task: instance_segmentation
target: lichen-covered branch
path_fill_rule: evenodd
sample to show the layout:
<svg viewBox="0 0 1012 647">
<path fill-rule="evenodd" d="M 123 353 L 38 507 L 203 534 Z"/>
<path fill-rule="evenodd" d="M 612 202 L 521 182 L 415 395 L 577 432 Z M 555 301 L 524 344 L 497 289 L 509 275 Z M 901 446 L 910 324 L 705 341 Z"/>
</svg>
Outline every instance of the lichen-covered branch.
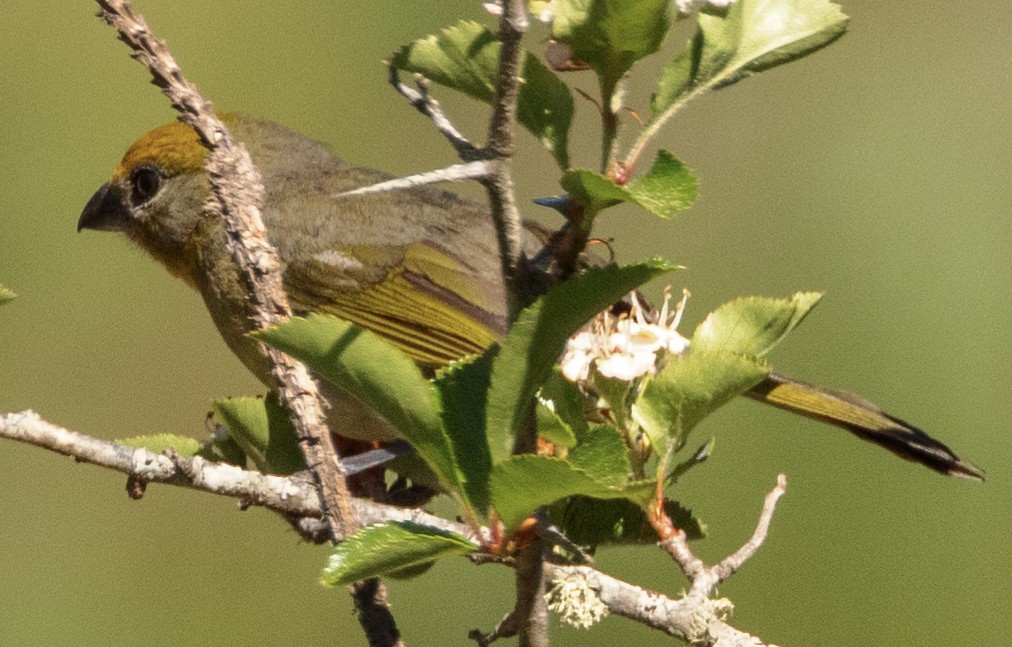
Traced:
<svg viewBox="0 0 1012 647">
<path fill-rule="evenodd" d="M 318 491 L 308 479 L 264 474 L 195 457 L 173 457 L 96 438 L 69 430 L 44 420 L 32 410 L 0 415 L 0 437 L 22 442 L 125 474 L 131 484 L 163 483 L 235 498 L 245 507 L 258 506 L 280 513 L 289 518 L 321 518 L 322 510 Z M 571 566 L 545 563 L 544 581 L 547 588 L 562 580 L 582 579 L 610 612 L 697 644 L 711 644 L 717 647 L 761 647 L 762 641 L 727 624 L 718 616 L 722 607 L 710 600 L 691 595 L 677 600 L 617 579 L 586 566 Z M 460 534 L 471 540 L 478 550 L 480 537 L 469 525 L 446 520 L 417 509 L 399 508 L 353 497 L 351 504 L 362 525 L 396 521 L 409 521 Z M 506 563 L 510 560 L 490 560 L 496 563 Z"/>
</svg>

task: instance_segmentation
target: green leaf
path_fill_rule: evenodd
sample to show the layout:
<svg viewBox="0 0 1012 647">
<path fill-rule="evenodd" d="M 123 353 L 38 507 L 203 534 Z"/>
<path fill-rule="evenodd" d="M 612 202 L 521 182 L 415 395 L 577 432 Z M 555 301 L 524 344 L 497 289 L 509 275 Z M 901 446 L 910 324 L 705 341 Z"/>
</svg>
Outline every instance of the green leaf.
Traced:
<svg viewBox="0 0 1012 647">
<path fill-rule="evenodd" d="M 836 4 L 823 0 L 738 0 L 724 13 L 699 13 L 698 29 L 693 40 L 664 70 L 652 100 L 652 110 L 655 116 L 670 117 L 665 113 L 702 91 L 728 86 L 750 75 L 807 55 L 829 44 L 844 34 L 848 20 Z"/>
<path fill-rule="evenodd" d="M 581 436 L 579 444 L 568 452 L 567 459 L 572 465 L 593 475 L 598 482 L 615 487 L 623 487 L 630 477 L 630 463 L 628 457 L 628 449 L 619 431 L 613 427 L 606 425 L 600 425 L 591 428 Z"/>
<path fill-rule="evenodd" d="M 823 293 L 811 292 L 800 292 L 787 299 L 756 297 L 745 297 L 724 304 L 709 314 L 694 332 L 690 346 L 694 351 L 719 351 L 759 357 L 765 356 L 777 343 L 800 323 L 821 298 Z"/>
<path fill-rule="evenodd" d="M 246 396 L 213 401 L 212 407 L 217 417 L 227 430 L 229 435 L 259 470 L 266 473 L 289 474 L 306 468 L 305 462 L 287 409 L 278 402 L 276 396 L 271 395 L 266 398 Z"/>
<path fill-rule="evenodd" d="M 608 207 L 625 202 L 633 202 L 632 197 L 627 189 L 616 184 L 610 179 L 594 171 L 587 169 L 569 169 L 564 174 L 560 181 L 561 186 L 568 194 L 570 198 L 579 204 L 584 206 L 586 212 L 591 216 Z"/>
<path fill-rule="evenodd" d="M 455 462 L 455 453 L 450 439 L 443 427 L 436 393 L 415 362 L 393 345 L 376 335 L 338 318 L 326 315 L 311 315 L 305 318 L 294 318 L 287 322 L 250 334 L 255 338 L 297 358 L 317 373 L 373 409 L 399 430 L 437 475 L 449 491 L 463 494 L 462 477 Z"/>
<path fill-rule="evenodd" d="M 466 538 L 457 534 L 410 522 L 393 522 L 367 527 L 357 532 L 335 547 L 321 575 L 321 583 L 330 587 L 343 586 L 366 579 L 419 566 L 445 556 L 454 555 L 464 555 L 475 551 L 479 548 Z"/>
<path fill-rule="evenodd" d="M 578 386 L 565 378 L 556 364 L 553 369 L 551 374 L 538 393 L 539 400 L 552 403 L 554 414 L 576 435 L 580 435 L 588 429 L 588 423 L 584 411 L 585 402 L 586 398 Z M 576 439 L 574 435 L 574 443 Z"/>
<path fill-rule="evenodd" d="M 155 453 L 161 453 L 168 449 L 174 449 L 180 456 L 191 457 L 199 453 L 203 448 L 203 443 L 191 437 L 166 433 L 161 434 L 138 436 L 114 440 L 115 443 L 137 448 L 144 448 Z"/>
<path fill-rule="evenodd" d="M 602 499 L 621 498 L 631 498 L 642 504 L 649 500 L 655 489 L 655 483 L 651 481 L 631 482 L 618 486 L 603 482 L 588 472 L 563 459 L 528 454 L 514 456 L 495 465 L 490 478 L 490 492 L 493 506 L 507 528 L 515 528 L 521 521 L 540 507 L 572 495 L 584 495 Z"/>
<path fill-rule="evenodd" d="M 572 428 L 554 409 L 554 402 L 539 397 L 536 406 L 537 432 L 539 437 L 558 446 L 571 447 L 575 445 L 577 441 L 576 434 Z"/>
<path fill-rule="evenodd" d="M 486 417 L 486 402 L 492 363 L 490 353 L 455 363 L 441 371 L 433 383 L 440 400 L 444 427 L 451 440 L 456 463 L 462 475 L 466 498 L 477 511 L 486 512 L 489 503 L 488 492 L 488 479 L 492 464 L 485 427 Z"/>
<path fill-rule="evenodd" d="M 574 496 L 552 507 L 551 518 L 567 538 L 579 545 L 596 546 L 603 544 L 652 544 L 657 542 L 657 535 L 642 508 L 626 499 L 603 500 L 580 496 Z M 706 526 L 691 510 L 674 501 L 665 500 L 665 510 L 678 528 L 684 530 L 690 540 L 702 538 L 706 532 Z"/>
<path fill-rule="evenodd" d="M 217 462 L 229 464 L 245 468 L 247 464 L 247 456 L 238 443 L 223 428 L 223 433 L 219 434 L 216 433 L 213 438 L 204 444 L 198 454 L 207 459 Z"/>
<path fill-rule="evenodd" d="M 606 208 L 622 202 L 633 203 L 662 218 L 671 218 L 677 213 L 690 207 L 697 197 L 697 186 L 695 178 L 691 171 L 668 151 L 661 148 L 655 163 L 647 173 L 622 187 L 601 174 L 585 169 L 569 169 L 560 182 L 572 199 L 583 206 L 591 216 Z"/>
<path fill-rule="evenodd" d="M 494 361 L 488 400 L 487 430 L 494 463 L 506 458 L 515 434 L 528 410 L 535 394 L 550 375 L 569 337 L 598 313 L 638 286 L 678 267 L 657 259 L 633 265 L 592 268 L 556 286 L 521 313 L 502 344 Z"/>
<path fill-rule="evenodd" d="M 678 212 L 688 209 L 694 202 L 697 196 L 697 186 L 695 178 L 691 171 L 668 151 L 660 148 L 656 161 L 647 174 L 631 181 L 626 187 L 635 202 L 650 212 L 664 218 L 671 218 Z"/>
<path fill-rule="evenodd" d="M 657 51 L 662 43 L 670 25 L 669 0 L 557 0 L 554 4 L 554 15 L 552 25 L 553 38 L 569 46 L 572 50 L 574 59 L 585 62 L 598 74 L 605 97 L 610 97 L 612 90 L 635 62 Z"/>
<path fill-rule="evenodd" d="M 10 290 L 1 284 L 0 285 L 0 304 L 8 302 L 16 297 L 15 293 Z"/>
<path fill-rule="evenodd" d="M 454 25 L 402 48 L 393 58 L 392 64 L 399 69 L 417 73 L 440 84 L 487 103 L 493 101 L 500 46 L 497 37 L 485 27 L 470 21 L 462 21 Z M 521 63 L 522 83 L 518 100 L 518 122 L 533 134 L 553 155 L 562 168 L 568 167 L 568 135 L 574 112 L 574 104 L 570 90 L 558 77 L 535 57 L 524 53 Z"/>
<path fill-rule="evenodd" d="M 658 374 L 648 381 L 632 407 L 632 415 L 646 433 L 660 460 L 658 469 L 666 473 L 668 452 L 679 448 L 690 430 L 708 414 L 761 381 L 770 371 L 761 360 L 736 354 L 698 351 L 691 347 L 686 355 L 672 359 Z M 658 477 L 663 478 L 664 474 L 659 472 Z"/>
</svg>

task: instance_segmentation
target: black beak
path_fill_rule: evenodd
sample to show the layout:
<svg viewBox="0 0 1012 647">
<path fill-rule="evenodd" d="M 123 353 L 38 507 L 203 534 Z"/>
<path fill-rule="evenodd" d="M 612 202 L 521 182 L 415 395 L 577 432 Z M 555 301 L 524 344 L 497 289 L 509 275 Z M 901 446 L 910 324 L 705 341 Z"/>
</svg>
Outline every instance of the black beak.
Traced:
<svg viewBox="0 0 1012 647">
<path fill-rule="evenodd" d="M 119 190 L 109 184 L 105 184 L 96 191 L 85 207 L 78 221 L 77 230 L 87 229 L 103 231 L 123 231 L 127 229 L 130 223 L 130 216 L 124 204 Z"/>
</svg>

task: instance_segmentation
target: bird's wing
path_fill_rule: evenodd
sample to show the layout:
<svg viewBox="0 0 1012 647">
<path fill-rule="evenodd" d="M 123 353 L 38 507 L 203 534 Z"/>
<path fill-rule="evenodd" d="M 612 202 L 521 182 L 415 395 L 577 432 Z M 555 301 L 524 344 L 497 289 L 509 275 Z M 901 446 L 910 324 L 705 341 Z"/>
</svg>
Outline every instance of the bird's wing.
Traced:
<svg viewBox="0 0 1012 647">
<path fill-rule="evenodd" d="M 482 352 L 504 334 L 506 323 L 503 290 L 497 275 L 482 275 L 434 243 L 426 241 L 401 246 L 361 245 L 326 250 L 291 263 L 285 268 L 284 283 L 294 311 L 300 314 L 329 313 L 350 321 L 387 339 L 425 367 L 432 369 L 468 355 Z"/>
</svg>

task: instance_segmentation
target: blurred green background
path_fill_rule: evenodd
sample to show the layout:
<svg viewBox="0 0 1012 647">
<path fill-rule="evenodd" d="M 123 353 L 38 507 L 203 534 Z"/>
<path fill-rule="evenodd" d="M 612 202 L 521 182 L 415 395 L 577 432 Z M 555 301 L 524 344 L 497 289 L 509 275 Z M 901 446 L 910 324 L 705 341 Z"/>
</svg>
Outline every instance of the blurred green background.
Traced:
<svg viewBox="0 0 1012 647">
<path fill-rule="evenodd" d="M 712 535 L 695 546 L 703 557 L 716 561 L 749 537 L 763 496 L 781 470 L 790 482 L 765 548 L 720 590 L 737 604 L 734 624 L 783 645 L 906 645 L 1003 644 L 1012 633 L 1008 596 L 1012 443 L 1008 434 L 1009 368 L 1012 121 L 1007 7 L 993 1 L 892 3 L 857 0 L 843 4 L 852 21 L 849 35 L 821 53 L 695 101 L 661 139 L 701 178 L 701 197 L 696 207 L 668 224 L 632 208 L 609 213 L 602 234 L 615 236 L 620 259 L 660 254 L 688 266 L 673 282 L 691 288 L 688 329 L 713 306 L 737 295 L 826 290 L 825 302 L 772 358 L 777 368 L 796 377 L 862 393 L 925 428 L 989 471 L 986 485 L 944 479 L 827 427 L 743 402 L 728 406 L 695 433 L 718 436 L 717 455 L 682 483 L 680 497 L 708 521 Z M 0 412 L 31 408 L 58 424 L 107 439 L 163 431 L 201 436 L 210 399 L 262 391 L 221 343 L 196 295 L 118 237 L 74 232 L 79 211 L 135 137 L 175 115 L 88 2 L 9 0 L 0 29 L 0 280 L 20 296 L 0 310 Z M 316 585 L 326 549 L 302 545 L 282 523 L 263 511 L 238 512 L 234 501 L 157 485 L 138 503 L 124 496 L 124 477 L 12 442 L 0 442 L 0 645 L 246 645 L 250 644 L 365 645 L 346 594 Z M 147 0 L 136 4 L 204 93 L 223 109 L 240 109 L 285 123 L 332 145 L 351 160 L 402 174 L 455 162 L 450 148 L 387 85 L 381 59 L 402 44 L 465 16 L 487 21 L 477 1 L 268 3 Z M 513 578 L 506 569 L 454 560 L 418 580 L 390 583 L 394 611 L 410 645 L 465 644 L 468 628 L 490 629 L 508 609 Z M 620 577 L 676 595 L 686 582 L 660 551 L 647 547 L 602 551 L 597 566 Z M 590 631 L 554 628 L 557 645 L 648 644 L 666 637 L 612 617 Z M 523 137 L 516 172 L 521 199 L 556 193 L 558 171 L 530 137 Z M 574 163 L 596 167 L 593 108 L 581 100 Z M 436 90 L 461 129 L 480 141 L 484 114 L 465 101 Z M 627 103 L 645 114 L 650 86 L 634 84 Z M 573 74 L 568 80 L 590 92 L 592 78 Z M 665 61 L 663 55 L 640 72 L 644 80 Z"/>
</svg>

